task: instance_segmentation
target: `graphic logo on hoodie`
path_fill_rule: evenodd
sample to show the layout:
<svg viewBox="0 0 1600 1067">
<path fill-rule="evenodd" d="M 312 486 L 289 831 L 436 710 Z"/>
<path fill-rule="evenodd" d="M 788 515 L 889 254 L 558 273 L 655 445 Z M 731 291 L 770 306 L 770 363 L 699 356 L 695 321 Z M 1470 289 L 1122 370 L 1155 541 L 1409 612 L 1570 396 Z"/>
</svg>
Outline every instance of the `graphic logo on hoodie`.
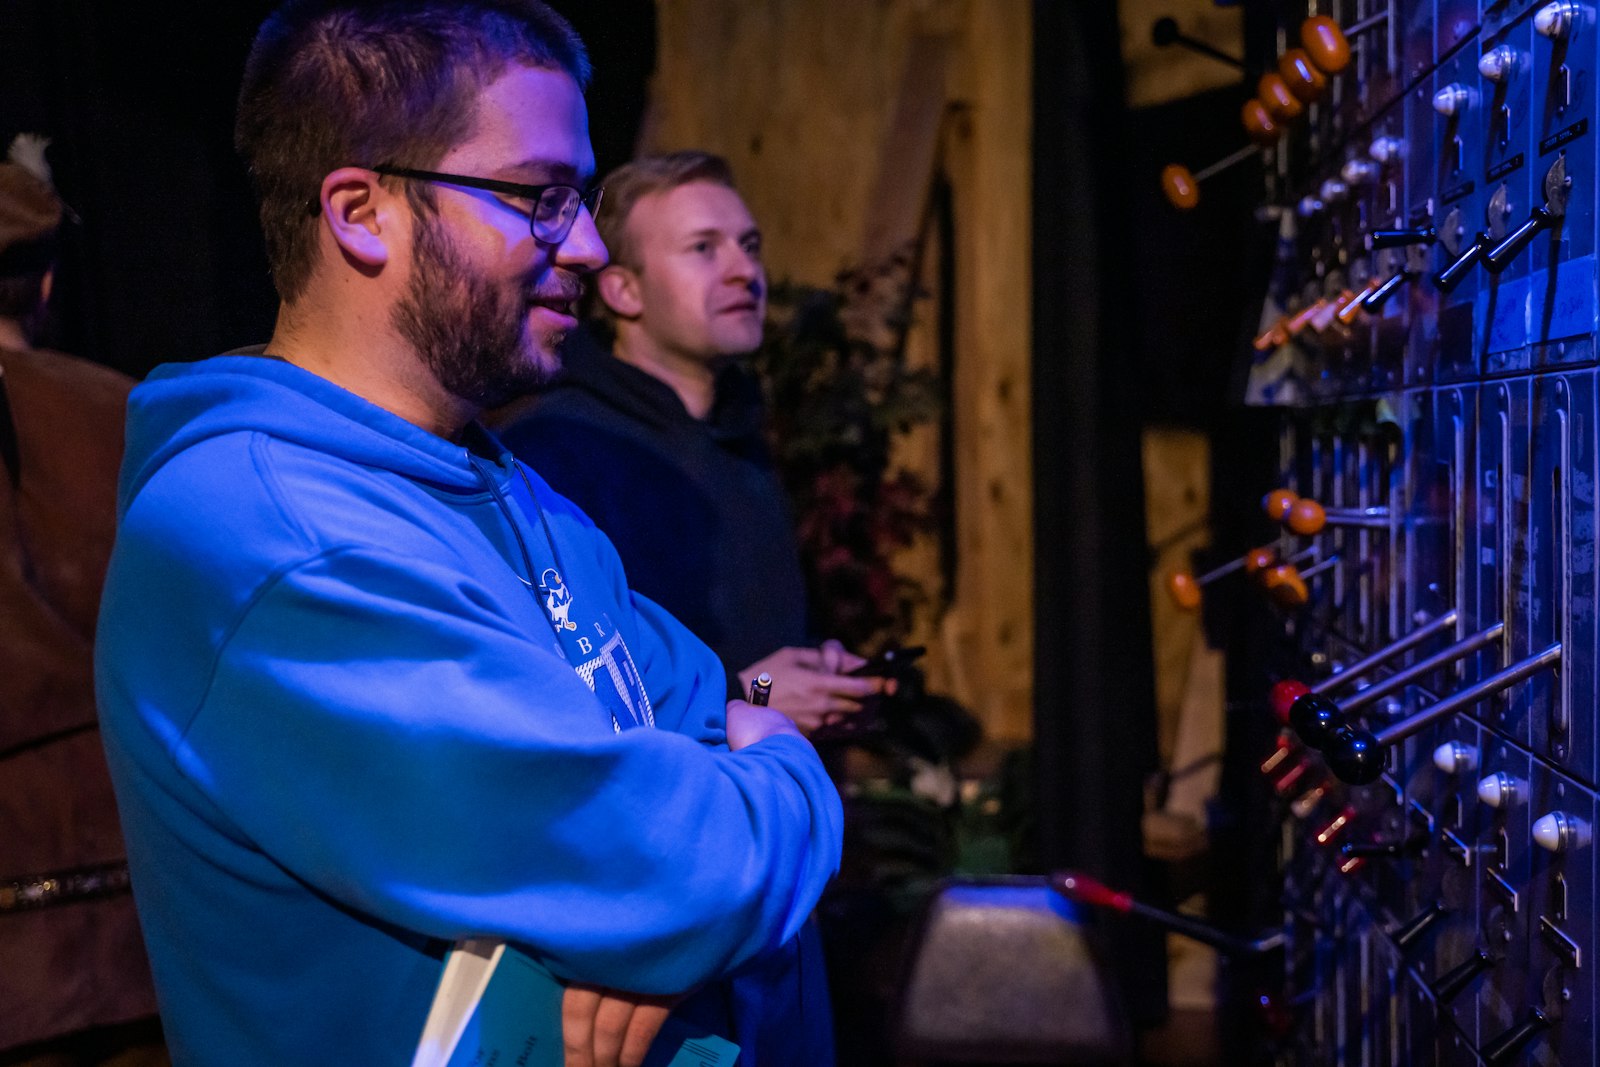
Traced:
<svg viewBox="0 0 1600 1067">
<path fill-rule="evenodd" d="M 546 611 L 557 630 L 576 631 L 577 625 L 569 619 L 574 597 L 555 568 L 546 568 L 540 575 L 540 591 L 543 596 Z"/>
</svg>

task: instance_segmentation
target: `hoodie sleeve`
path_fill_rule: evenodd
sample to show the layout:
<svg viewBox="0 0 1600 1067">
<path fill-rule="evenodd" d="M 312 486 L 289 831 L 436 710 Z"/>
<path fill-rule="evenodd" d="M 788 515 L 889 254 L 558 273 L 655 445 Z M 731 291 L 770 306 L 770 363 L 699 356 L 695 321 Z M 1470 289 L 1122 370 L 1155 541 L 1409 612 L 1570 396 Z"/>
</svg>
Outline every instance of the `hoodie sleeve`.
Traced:
<svg viewBox="0 0 1600 1067">
<path fill-rule="evenodd" d="M 719 723 L 702 723 L 686 736 L 664 729 L 612 733 L 592 694 L 567 664 L 519 634 L 461 574 L 417 558 L 362 547 L 330 549 L 281 572 L 262 589 L 220 648 L 210 687 L 170 748 L 178 767 L 243 834 L 297 877 L 349 907 L 432 937 L 497 936 L 525 945 L 562 977 L 647 992 L 677 992 L 726 972 L 795 934 L 838 865 L 842 826 L 838 795 L 808 743 L 778 736 L 735 753 L 717 749 Z M 643 601 L 635 619 L 649 660 L 671 653 L 664 643 L 684 638 L 660 609 Z"/>
</svg>

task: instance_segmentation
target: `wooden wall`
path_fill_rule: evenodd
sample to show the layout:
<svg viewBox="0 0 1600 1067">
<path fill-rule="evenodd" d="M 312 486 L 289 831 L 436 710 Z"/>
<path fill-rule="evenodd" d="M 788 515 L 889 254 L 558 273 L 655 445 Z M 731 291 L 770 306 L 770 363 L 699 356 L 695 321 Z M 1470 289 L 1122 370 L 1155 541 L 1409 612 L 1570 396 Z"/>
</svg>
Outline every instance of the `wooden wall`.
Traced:
<svg viewBox="0 0 1600 1067">
<path fill-rule="evenodd" d="M 957 564 L 948 610 L 921 621 L 932 683 L 974 709 L 996 741 L 1023 741 L 1032 734 L 1032 525 L 1029 409 L 1031 5 L 1017 0 L 659 0 L 657 69 L 640 149 L 705 148 L 727 156 L 763 229 L 772 277 L 819 285 L 913 233 L 934 160 L 941 160 L 954 197 L 955 361 L 952 410 Z M 905 443 L 903 462 L 930 475 L 936 472 L 939 441 L 925 432 Z M 905 560 L 931 589 L 939 587 L 937 552 L 920 545 Z M 911 359 L 933 359 L 931 308 L 924 305 L 910 345 Z"/>
</svg>

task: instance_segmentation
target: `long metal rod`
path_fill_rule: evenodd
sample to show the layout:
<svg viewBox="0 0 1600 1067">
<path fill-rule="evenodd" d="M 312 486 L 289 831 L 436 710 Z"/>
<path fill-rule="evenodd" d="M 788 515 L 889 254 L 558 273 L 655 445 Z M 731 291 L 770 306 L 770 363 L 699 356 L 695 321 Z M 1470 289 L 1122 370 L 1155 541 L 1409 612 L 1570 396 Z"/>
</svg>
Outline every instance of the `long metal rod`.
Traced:
<svg viewBox="0 0 1600 1067">
<path fill-rule="evenodd" d="M 1549 646 L 1542 651 L 1495 674 L 1462 691 L 1378 732 L 1376 736 L 1377 744 L 1384 747 L 1397 743 L 1425 729 L 1434 723 L 1559 663 L 1561 656 L 1561 645 L 1557 643 Z"/>
<path fill-rule="evenodd" d="M 1360 691 L 1339 704 L 1343 712 L 1351 713 L 1438 670 L 1499 641 L 1505 632 L 1504 622 L 1495 624 L 1456 643 L 1439 652 Z"/>
<path fill-rule="evenodd" d="M 1454 628 L 1458 621 L 1458 612 L 1453 609 L 1386 646 L 1374 652 L 1339 672 L 1310 687 L 1312 693 L 1325 695 L 1359 679 L 1361 675 L 1375 667 L 1420 645 L 1438 634 Z"/>
<path fill-rule="evenodd" d="M 1325 521 L 1327 525 L 1335 526 L 1381 528 L 1389 526 L 1391 522 L 1391 512 L 1387 506 L 1375 506 L 1364 508 L 1324 508 Z"/>
</svg>

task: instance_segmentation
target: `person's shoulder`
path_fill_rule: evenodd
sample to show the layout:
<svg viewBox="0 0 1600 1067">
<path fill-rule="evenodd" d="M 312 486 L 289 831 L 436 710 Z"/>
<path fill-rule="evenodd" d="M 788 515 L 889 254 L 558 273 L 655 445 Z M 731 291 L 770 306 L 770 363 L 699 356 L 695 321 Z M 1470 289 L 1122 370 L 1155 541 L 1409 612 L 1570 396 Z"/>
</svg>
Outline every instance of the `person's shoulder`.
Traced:
<svg viewBox="0 0 1600 1067">
<path fill-rule="evenodd" d="M 45 401 L 57 398 L 72 404 L 80 410 L 106 408 L 122 409 L 135 382 L 129 376 L 108 366 L 83 358 L 47 349 L 14 350 L 4 348 L 0 353 L 0 372 L 9 391 L 16 395 L 27 394 Z"/>
</svg>

